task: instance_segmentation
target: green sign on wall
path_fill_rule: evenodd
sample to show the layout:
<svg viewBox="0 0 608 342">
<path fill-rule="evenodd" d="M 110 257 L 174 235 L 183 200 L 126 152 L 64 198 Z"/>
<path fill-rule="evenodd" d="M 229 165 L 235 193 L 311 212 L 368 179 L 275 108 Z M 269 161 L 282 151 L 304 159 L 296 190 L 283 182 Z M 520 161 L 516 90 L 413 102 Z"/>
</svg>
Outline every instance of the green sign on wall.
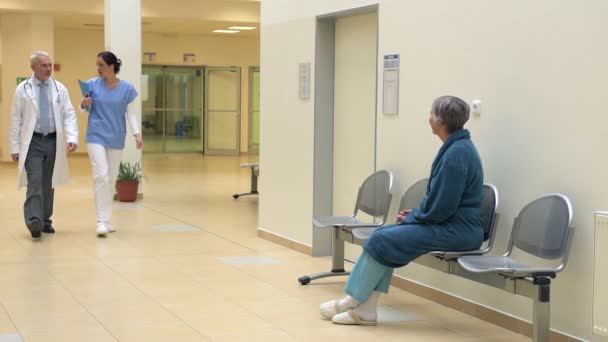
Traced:
<svg viewBox="0 0 608 342">
<path fill-rule="evenodd" d="M 27 80 L 30 77 L 17 77 L 16 80 L 17 85 L 18 85 L 23 81 Z"/>
</svg>

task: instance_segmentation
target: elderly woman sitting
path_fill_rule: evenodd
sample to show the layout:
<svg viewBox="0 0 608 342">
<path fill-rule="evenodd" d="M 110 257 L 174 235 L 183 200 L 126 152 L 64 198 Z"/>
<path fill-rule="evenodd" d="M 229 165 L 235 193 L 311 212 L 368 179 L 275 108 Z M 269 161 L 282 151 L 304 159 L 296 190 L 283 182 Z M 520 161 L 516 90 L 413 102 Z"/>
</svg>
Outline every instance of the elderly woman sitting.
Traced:
<svg viewBox="0 0 608 342">
<path fill-rule="evenodd" d="M 478 153 L 471 139 L 469 131 L 462 128 L 469 118 L 469 107 L 460 97 L 444 96 L 434 100 L 429 119 L 432 132 L 442 140 L 443 144 L 433 162 L 428 186 L 424 197 L 417 208 L 399 213 L 396 224 L 384 226 L 375 231 L 363 247 L 364 251 L 354 266 L 345 288 L 346 298 L 323 303 L 320 307 L 321 315 L 336 324 L 357 325 L 377 325 L 377 305 L 380 293 L 387 293 L 394 268 L 404 266 L 421 255 L 440 250 L 470 250 L 479 248 L 483 240 L 481 209 L 483 182 L 482 164 Z"/>
</svg>

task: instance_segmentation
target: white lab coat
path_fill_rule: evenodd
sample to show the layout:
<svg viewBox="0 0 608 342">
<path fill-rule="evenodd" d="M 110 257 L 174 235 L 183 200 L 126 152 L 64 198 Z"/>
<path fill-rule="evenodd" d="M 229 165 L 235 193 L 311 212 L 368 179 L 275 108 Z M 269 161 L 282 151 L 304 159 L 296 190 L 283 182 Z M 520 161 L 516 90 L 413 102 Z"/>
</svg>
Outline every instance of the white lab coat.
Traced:
<svg viewBox="0 0 608 342">
<path fill-rule="evenodd" d="M 17 187 L 27 186 L 27 177 L 24 166 L 38 116 L 38 99 L 34 87 L 33 76 L 29 79 L 22 82 L 17 86 L 11 112 L 9 134 L 10 154 L 19 153 Z M 66 150 L 66 143 L 78 143 L 78 128 L 76 115 L 65 86 L 51 77 L 49 86 L 52 92 L 52 103 L 56 129 L 56 155 L 52 183 L 53 188 L 68 182 L 69 178 Z"/>
</svg>

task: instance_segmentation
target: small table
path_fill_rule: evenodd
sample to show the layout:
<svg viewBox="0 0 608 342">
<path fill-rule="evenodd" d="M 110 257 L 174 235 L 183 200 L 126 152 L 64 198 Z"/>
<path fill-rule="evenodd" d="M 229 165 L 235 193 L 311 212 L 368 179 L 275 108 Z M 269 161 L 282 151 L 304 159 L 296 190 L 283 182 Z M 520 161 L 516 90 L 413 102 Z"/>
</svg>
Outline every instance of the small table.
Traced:
<svg viewBox="0 0 608 342">
<path fill-rule="evenodd" d="M 233 195 L 233 199 L 237 199 L 242 196 L 253 195 L 258 195 L 258 188 L 257 188 L 259 172 L 259 164 L 257 163 L 245 163 L 240 165 L 241 168 L 249 167 L 251 170 L 251 188 L 250 192 L 244 193 L 238 193 Z"/>
</svg>

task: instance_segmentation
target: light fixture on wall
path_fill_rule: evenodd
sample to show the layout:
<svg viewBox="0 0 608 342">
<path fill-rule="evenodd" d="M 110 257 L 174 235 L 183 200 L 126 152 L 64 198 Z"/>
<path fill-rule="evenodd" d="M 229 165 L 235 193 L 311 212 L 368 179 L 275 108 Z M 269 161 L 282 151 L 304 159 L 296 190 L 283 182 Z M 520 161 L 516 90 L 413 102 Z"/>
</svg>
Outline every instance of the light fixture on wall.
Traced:
<svg viewBox="0 0 608 342">
<path fill-rule="evenodd" d="M 215 30 L 211 32 L 218 33 L 227 33 L 232 34 L 240 32 L 241 31 L 236 30 L 232 30 L 218 29 L 219 30 Z"/>
<path fill-rule="evenodd" d="M 246 26 L 233 26 L 228 28 L 231 30 L 252 30 L 256 29 L 256 27 Z"/>
</svg>

